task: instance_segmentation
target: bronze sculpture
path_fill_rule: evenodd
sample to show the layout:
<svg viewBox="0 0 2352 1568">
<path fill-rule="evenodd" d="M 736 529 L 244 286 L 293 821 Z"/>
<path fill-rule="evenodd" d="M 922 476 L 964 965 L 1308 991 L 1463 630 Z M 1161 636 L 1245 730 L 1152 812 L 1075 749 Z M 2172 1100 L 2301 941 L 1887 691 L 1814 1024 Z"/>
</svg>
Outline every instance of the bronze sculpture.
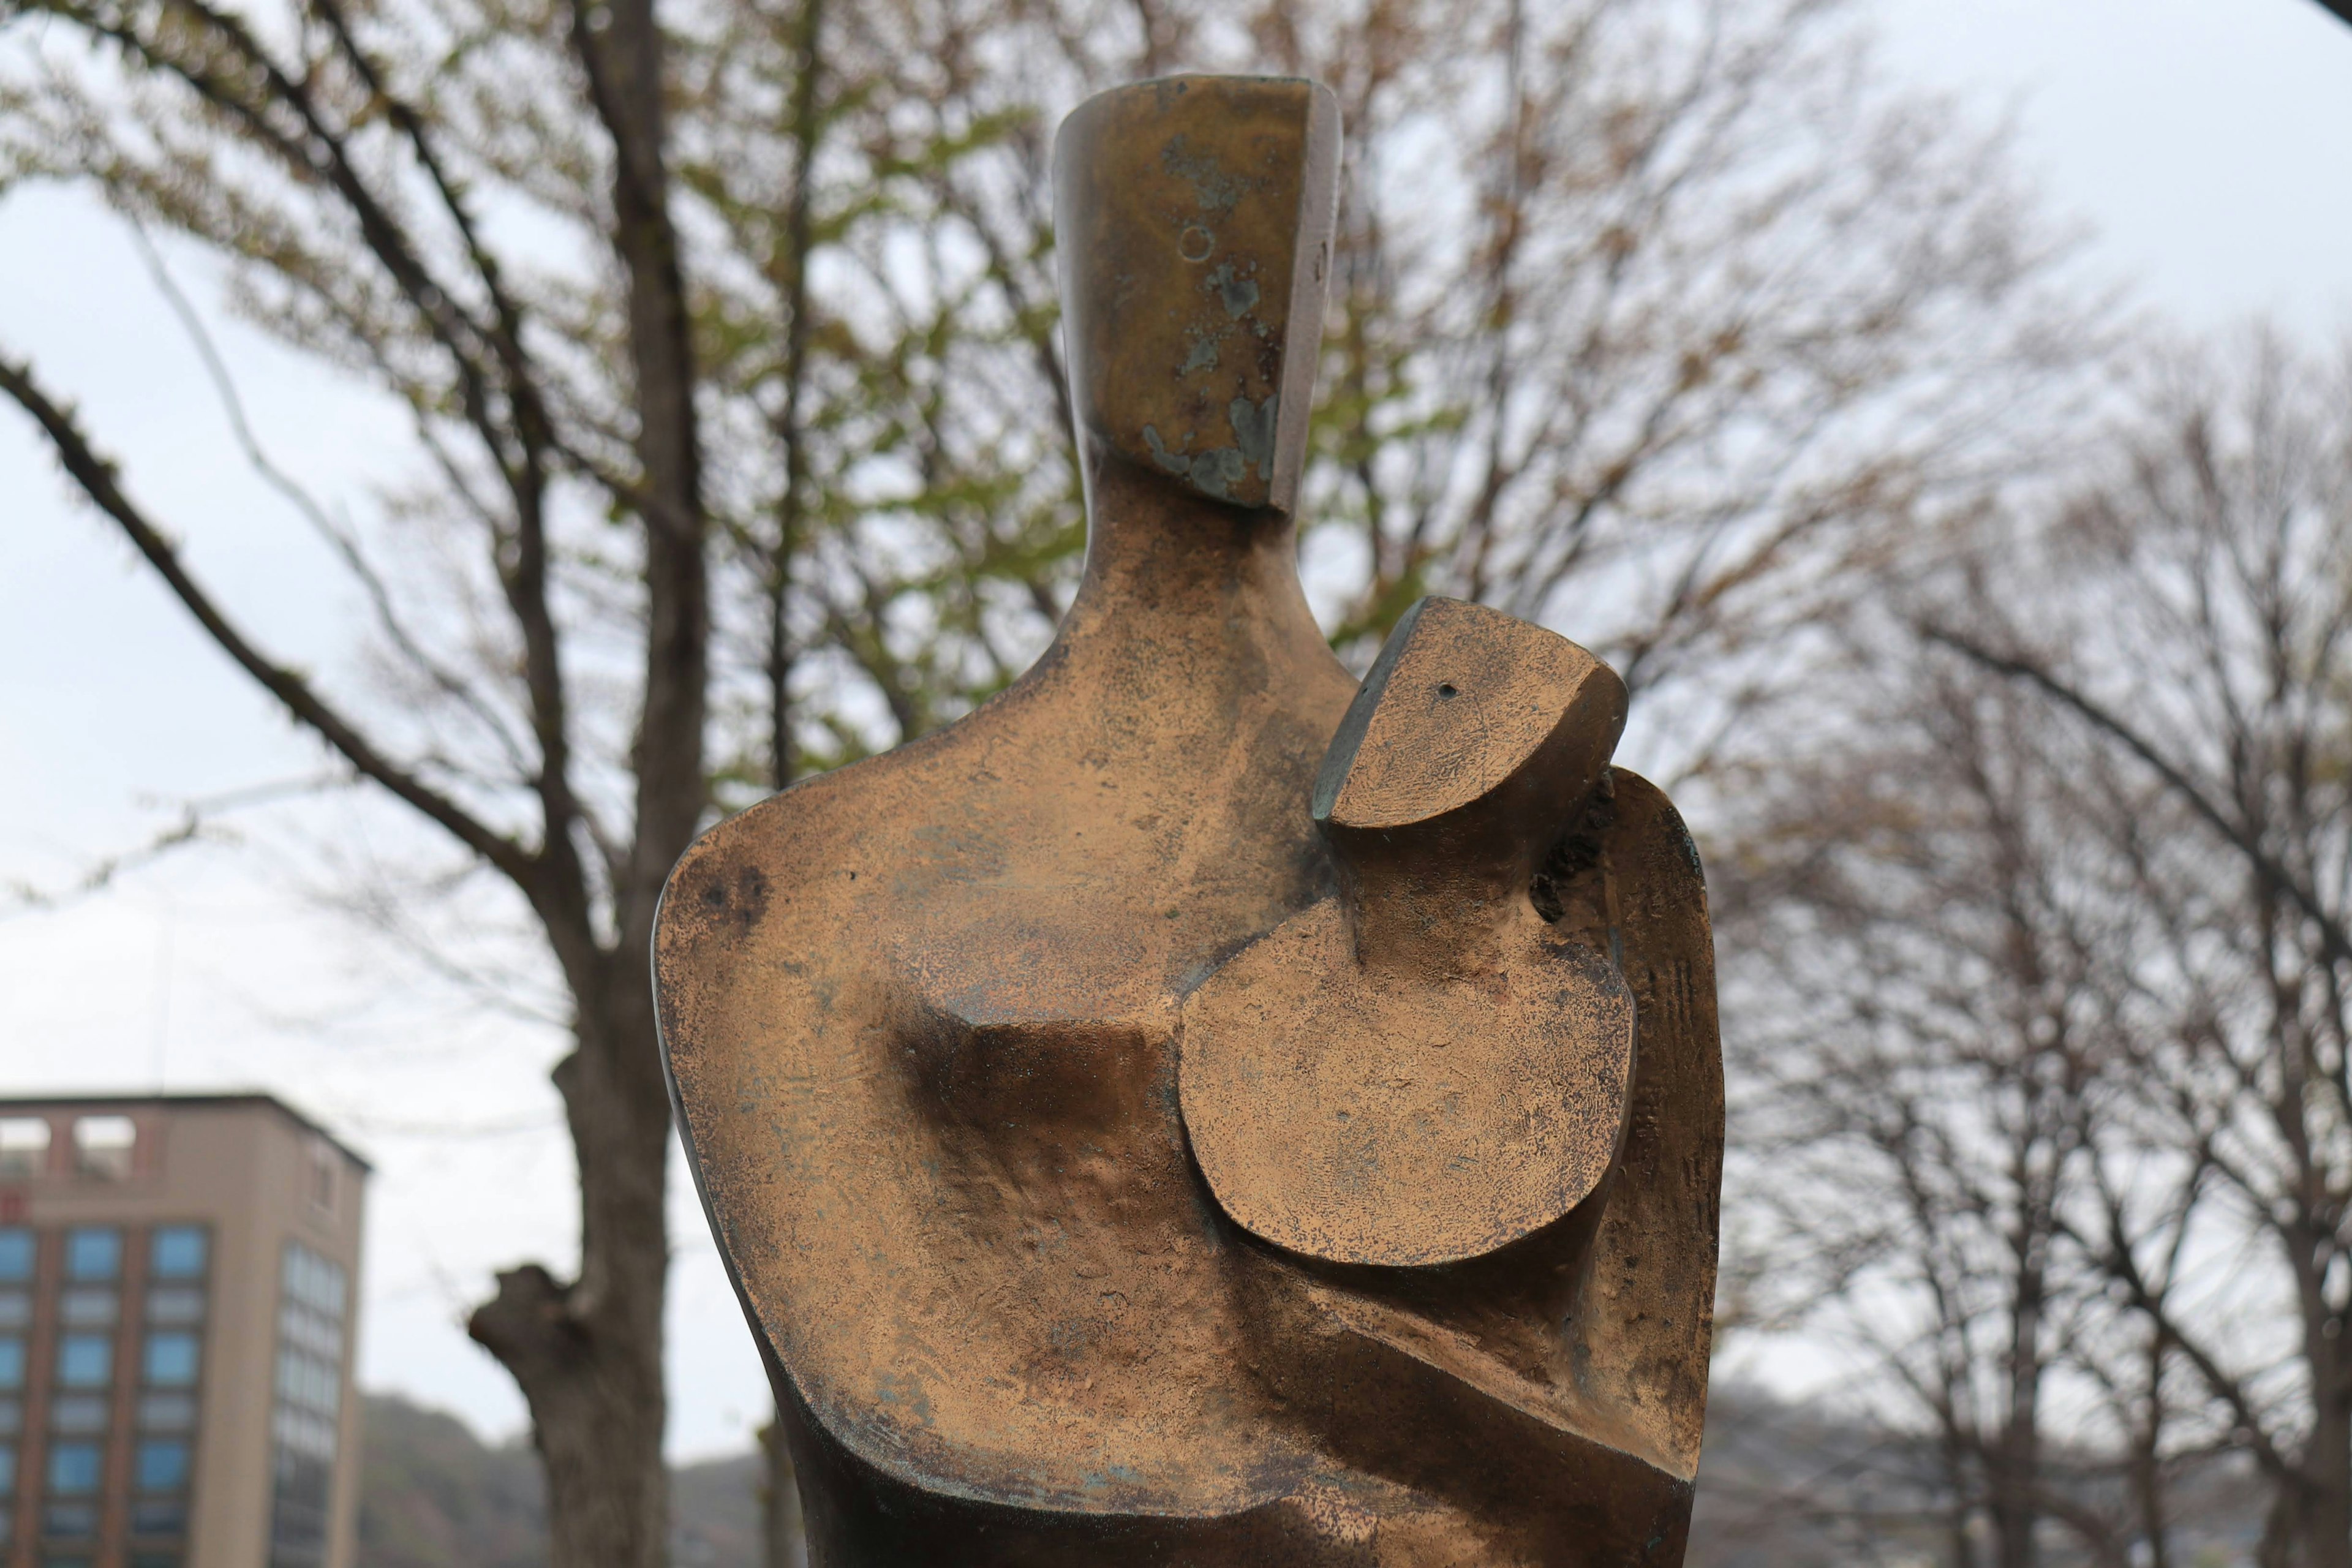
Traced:
<svg viewBox="0 0 2352 1568">
<path fill-rule="evenodd" d="M 1609 763 L 1625 699 L 1613 673 L 1561 637 L 1470 605 L 1427 600 L 1400 626 L 1360 689 L 1328 651 L 1297 585 L 1293 521 L 1329 258 L 1339 129 L 1330 94 L 1301 81 L 1188 77 L 1098 96 L 1065 122 L 1055 170 L 1067 343 L 1091 526 L 1083 585 L 1049 652 L 1011 689 L 949 730 L 792 789 L 712 830 L 673 873 L 656 942 L 663 1036 L 689 1161 L 776 1386 L 817 1564 L 1678 1564 L 1705 1401 L 1723 1121 L 1709 939 L 1696 853 L 1663 795 Z"/>
</svg>

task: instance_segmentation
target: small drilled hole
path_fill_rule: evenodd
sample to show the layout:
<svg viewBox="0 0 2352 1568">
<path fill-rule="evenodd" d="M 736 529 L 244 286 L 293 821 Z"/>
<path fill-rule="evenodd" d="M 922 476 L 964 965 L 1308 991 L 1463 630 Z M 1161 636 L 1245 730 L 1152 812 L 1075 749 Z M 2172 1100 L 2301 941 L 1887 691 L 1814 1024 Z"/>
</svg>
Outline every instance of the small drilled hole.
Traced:
<svg viewBox="0 0 2352 1568">
<path fill-rule="evenodd" d="M 1438 696 L 1443 699 L 1450 699 L 1458 695 L 1457 689 L 1452 683 L 1444 683 L 1438 687 Z"/>
</svg>

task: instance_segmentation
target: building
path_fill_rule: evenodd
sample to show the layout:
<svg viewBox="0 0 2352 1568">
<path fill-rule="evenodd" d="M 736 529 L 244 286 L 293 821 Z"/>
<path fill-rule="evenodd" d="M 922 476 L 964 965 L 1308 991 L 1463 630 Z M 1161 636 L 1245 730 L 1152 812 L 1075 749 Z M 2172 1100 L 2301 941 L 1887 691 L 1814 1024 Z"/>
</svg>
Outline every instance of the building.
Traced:
<svg viewBox="0 0 2352 1568">
<path fill-rule="evenodd" d="M 353 1326 L 366 1163 L 308 1120 L 268 1096 L 0 1099 L 0 1568 L 349 1568 L 353 1553 L 358 1410 L 352 1393 Z"/>
</svg>

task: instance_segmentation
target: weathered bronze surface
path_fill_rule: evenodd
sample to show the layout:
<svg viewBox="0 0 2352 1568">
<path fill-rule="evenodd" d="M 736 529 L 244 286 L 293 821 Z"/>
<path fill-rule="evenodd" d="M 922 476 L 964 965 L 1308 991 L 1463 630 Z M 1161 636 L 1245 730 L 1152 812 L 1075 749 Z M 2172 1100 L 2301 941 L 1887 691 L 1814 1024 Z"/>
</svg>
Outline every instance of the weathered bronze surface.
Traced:
<svg viewBox="0 0 2352 1568">
<path fill-rule="evenodd" d="M 1531 902 L 1536 864 L 1599 783 L 1624 719 L 1624 688 L 1614 673 L 1567 640 L 1495 611 L 1444 599 L 1422 601 L 1397 628 L 1342 723 L 1318 779 L 1313 813 L 1335 858 L 1340 889 L 1232 958 L 1192 992 L 1181 1015 L 1181 1116 L 1196 1159 L 1224 1213 L 1264 1239 L 1328 1262 L 1400 1267 L 1453 1263 L 1491 1253 L 1559 1221 L 1596 1190 L 1617 1150 L 1630 1085 L 1635 1027 L 1633 1000 L 1607 958 L 1552 931 Z"/>
<path fill-rule="evenodd" d="M 1674 1565 L 1682 1558 L 1705 1395 L 1723 1121 L 1709 938 L 1696 853 L 1663 796 L 1607 762 L 1624 711 L 1616 677 L 1566 640 L 1470 605 L 1428 600 L 1398 629 L 1360 692 L 1324 644 L 1297 584 L 1292 521 L 1328 268 L 1339 126 L 1328 94 L 1304 82 L 1185 77 L 1107 93 L 1070 117 L 1056 151 L 1063 288 L 1091 528 L 1083 586 L 1050 651 L 1008 692 L 943 732 L 796 787 L 712 831 L 674 872 L 656 942 L 664 1042 L 692 1168 L 772 1371 L 818 1564 Z"/>
</svg>

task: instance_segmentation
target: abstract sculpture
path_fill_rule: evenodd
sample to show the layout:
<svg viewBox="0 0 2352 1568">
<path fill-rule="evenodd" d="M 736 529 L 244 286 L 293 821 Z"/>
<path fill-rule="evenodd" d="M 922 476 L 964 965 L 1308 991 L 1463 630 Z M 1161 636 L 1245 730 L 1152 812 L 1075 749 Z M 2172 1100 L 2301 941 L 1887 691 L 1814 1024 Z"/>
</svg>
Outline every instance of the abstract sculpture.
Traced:
<svg viewBox="0 0 2352 1568">
<path fill-rule="evenodd" d="M 1194 77 L 1148 82 L 1091 100 L 1064 125 L 1055 169 L 1066 342 L 1091 529 L 1083 584 L 1052 647 L 1013 689 L 948 730 L 794 788 L 712 830 L 673 873 L 656 940 L 662 1034 L 690 1163 L 768 1365 L 798 1470 L 816 1564 L 1677 1564 L 1682 1558 L 1705 1400 L 1723 1123 L 1710 942 L 1696 850 L 1664 797 L 1608 763 L 1625 710 L 1616 676 L 1564 638 L 1482 607 L 1433 598 L 1404 617 L 1360 689 L 1327 648 L 1297 582 L 1294 521 L 1330 250 L 1339 127 L 1330 94 L 1301 81 Z"/>
</svg>

